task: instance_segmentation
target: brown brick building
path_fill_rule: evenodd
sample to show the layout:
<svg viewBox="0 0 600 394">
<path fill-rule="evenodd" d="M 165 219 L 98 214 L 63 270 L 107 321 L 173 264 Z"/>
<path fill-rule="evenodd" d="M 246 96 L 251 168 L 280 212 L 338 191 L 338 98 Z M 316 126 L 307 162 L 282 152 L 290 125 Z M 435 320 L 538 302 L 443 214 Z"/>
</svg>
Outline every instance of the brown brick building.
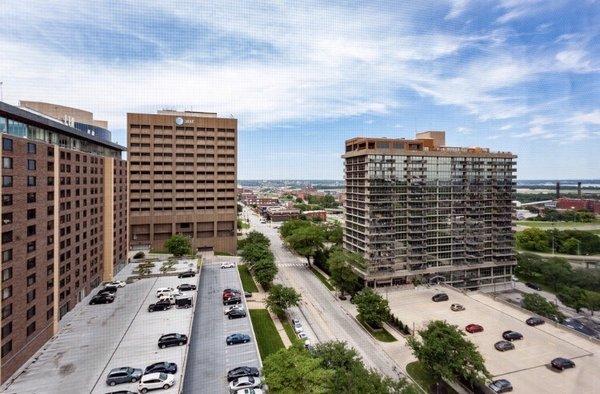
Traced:
<svg viewBox="0 0 600 394">
<path fill-rule="evenodd" d="M 127 257 L 127 179 L 126 162 L 120 158 L 123 147 L 65 124 L 61 121 L 0 102 L 0 112 L 2 196 L 0 231 L 2 235 L 1 250 L 1 315 L 0 324 L 2 332 L 1 362 L 2 366 L 1 379 L 2 383 L 21 367 L 58 329 L 59 320 L 102 281 L 112 279 L 115 267 L 125 262 Z"/>
<path fill-rule="evenodd" d="M 141 114 L 129 113 L 127 118 L 128 128 L 130 203 L 130 243 L 132 248 L 150 247 L 158 250 L 163 249 L 165 241 L 174 234 L 183 234 L 189 236 L 195 249 L 235 253 L 237 242 L 236 236 L 237 202 L 236 190 L 237 184 L 237 119 L 219 118 L 216 113 L 160 111 L 156 114 Z"/>
</svg>

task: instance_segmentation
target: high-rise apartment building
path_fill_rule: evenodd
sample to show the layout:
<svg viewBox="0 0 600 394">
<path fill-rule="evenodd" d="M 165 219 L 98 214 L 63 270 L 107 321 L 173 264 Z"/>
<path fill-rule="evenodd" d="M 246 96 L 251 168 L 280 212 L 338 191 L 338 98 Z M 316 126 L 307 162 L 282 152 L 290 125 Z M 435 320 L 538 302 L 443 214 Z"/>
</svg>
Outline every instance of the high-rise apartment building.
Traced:
<svg viewBox="0 0 600 394">
<path fill-rule="evenodd" d="M 194 250 L 212 250 L 220 252 L 235 253 L 237 244 L 236 234 L 237 204 L 236 190 L 237 184 L 237 119 L 219 118 L 216 113 L 160 111 L 156 114 L 144 114 L 128 113 L 128 132 L 130 200 L 130 243 L 133 248 L 150 247 L 157 250 L 163 249 L 165 241 L 175 233 L 190 236 Z"/>
<path fill-rule="evenodd" d="M 366 267 L 356 268 L 367 284 L 372 286 L 441 281 L 462 288 L 500 288 L 510 282 L 513 267 L 516 263 L 512 225 L 512 202 L 514 194 L 516 156 L 508 152 L 492 152 L 484 148 L 445 147 L 445 132 L 418 132 L 415 140 L 378 138 L 354 138 L 346 141 L 344 153 L 346 186 L 344 241 L 345 249 L 361 254 L 366 259 Z"/>
<path fill-rule="evenodd" d="M 127 165 L 120 155 L 125 148 L 67 124 L 60 118 L 54 118 L 39 111 L 30 111 L 0 102 L 0 114 L 2 197 L 0 231 L 2 235 L 1 247 L 1 301 L 1 379 L 2 383 L 22 366 L 59 328 L 59 320 L 102 281 L 112 279 L 114 271 L 127 260 Z"/>
</svg>

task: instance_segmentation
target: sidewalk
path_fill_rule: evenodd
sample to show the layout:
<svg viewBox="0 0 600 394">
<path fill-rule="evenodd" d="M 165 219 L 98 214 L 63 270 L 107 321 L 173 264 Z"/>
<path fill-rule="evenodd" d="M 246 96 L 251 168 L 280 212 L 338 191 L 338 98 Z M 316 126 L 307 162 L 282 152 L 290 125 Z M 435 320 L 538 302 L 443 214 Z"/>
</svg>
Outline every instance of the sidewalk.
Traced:
<svg viewBox="0 0 600 394">
<path fill-rule="evenodd" d="M 263 290 L 259 283 L 256 284 L 260 292 L 252 293 L 252 298 L 247 298 L 246 301 L 248 309 L 267 309 L 265 301 L 267 297 L 267 293 Z M 292 344 L 284 328 L 282 323 L 276 315 L 269 310 L 269 314 L 274 323 L 277 330 L 286 348 L 290 347 Z"/>
</svg>

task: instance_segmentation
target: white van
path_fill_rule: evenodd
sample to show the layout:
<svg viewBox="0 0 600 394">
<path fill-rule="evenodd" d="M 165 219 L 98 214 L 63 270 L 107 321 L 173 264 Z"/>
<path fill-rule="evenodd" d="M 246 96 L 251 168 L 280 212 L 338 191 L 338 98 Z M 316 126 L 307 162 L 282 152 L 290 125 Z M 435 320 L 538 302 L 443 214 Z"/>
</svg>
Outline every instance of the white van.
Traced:
<svg viewBox="0 0 600 394">
<path fill-rule="evenodd" d="M 138 386 L 138 390 L 142 393 L 146 393 L 150 390 L 153 390 L 162 388 L 166 390 L 172 387 L 175 383 L 175 378 L 173 374 L 161 373 L 150 373 L 142 376 Z"/>
<path fill-rule="evenodd" d="M 170 294 L 176 290 L 171 287 L 163 287 L 165 288 L 161 288 L 157 289 L 156 293 L 156 297 L 159 298 L 164 294 Z"/>
</svg>

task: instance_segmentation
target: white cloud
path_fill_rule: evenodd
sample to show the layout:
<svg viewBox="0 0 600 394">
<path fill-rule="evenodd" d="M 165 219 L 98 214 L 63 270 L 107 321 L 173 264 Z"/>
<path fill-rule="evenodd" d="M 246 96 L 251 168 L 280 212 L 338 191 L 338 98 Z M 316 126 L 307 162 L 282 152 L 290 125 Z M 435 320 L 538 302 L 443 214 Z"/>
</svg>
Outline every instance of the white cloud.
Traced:
<svg viewBox="0 0 600 394">
<path fill-rule="evenodd" d="M 450 10 L 446 16 L 445 15 L 445 19 L 453 19 L 463 14 L 468 7 L 470 0 L 449 0 L 450 6 Z"/>
<path fill-rule="evenodd" d="M 596 109 L 592 111 L 587 113 L 578 112 L 575 115 L 570 118 L 571 123 L 572 122 L 581 123 L 585 123 L 597 125 L 600 125 L 600 109 Z"/>
</svg>

